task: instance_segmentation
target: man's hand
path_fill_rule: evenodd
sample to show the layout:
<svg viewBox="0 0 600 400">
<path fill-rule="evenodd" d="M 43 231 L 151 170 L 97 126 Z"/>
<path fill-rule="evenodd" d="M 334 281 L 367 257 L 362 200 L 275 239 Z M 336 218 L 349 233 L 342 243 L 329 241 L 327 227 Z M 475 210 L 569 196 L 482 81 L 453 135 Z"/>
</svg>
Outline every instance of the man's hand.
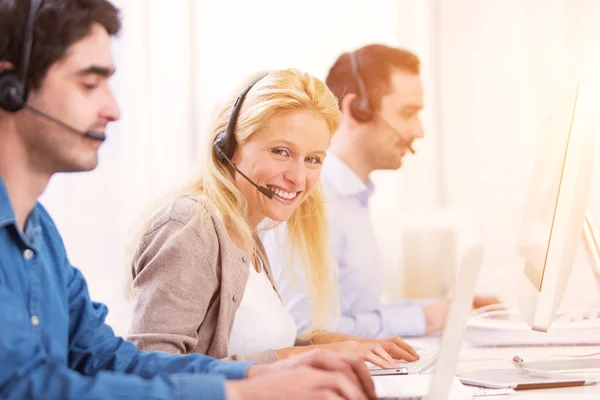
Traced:
<svg viewBox="0 0 600 400">
<path fill-rule="evenodd" d="M 426 333 L 429 334 L 437 332 L 443 329 L 449 309 L 449 300 L 445 299 L 437 301 L 434 303 L 427 306 L 423 307 L 423 311 L 426 321 Z"/>
<path fill-rule="evenodd" d="M 474 297 L 473 304 L 473 309 L 476 309 L 491 305 L 499 304 L 503 303 L 496 297 L 492 296 L 487 296 L 477 295 Z"/>
<path fill-rule="evenodd" d="M 449 309 L 450 300 L 446 299 L 441 299 L 430 305 L 423 308 L 426 321 L 426 333 L 428 334 L 440 331 L 444 327 Z M 473 308 L 475 309 L 490 305 L 501 304 L 501 301 L 497 298 L 493 296 L 482 296 L 478 295 L 474 297 L 473 304 Z"/>
<path fill-rule="evenodd" d="M 365 364 L 360 359 L 349 356 L 314 350 L 299 356 L 269 364 L 252 365 L 248 370 L 246 381 L 230 381 L 226 383 L 227 398 L 231 400 L 278 399 L 348 399 L 375 399 L 374 385 Z"/>
</svg>

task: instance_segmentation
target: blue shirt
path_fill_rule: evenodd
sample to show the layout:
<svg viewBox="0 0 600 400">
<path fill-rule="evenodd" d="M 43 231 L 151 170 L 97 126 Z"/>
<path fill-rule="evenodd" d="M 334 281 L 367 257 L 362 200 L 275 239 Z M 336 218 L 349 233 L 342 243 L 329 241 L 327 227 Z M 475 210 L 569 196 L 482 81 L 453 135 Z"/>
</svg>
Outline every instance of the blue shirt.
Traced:
<svg viewBox="0 0 600 400">
<path fill-rule="evenodd" d="M 38 203 L 29 215 L 24 234 L 18 227 L 4 182 L 0 175 L 0 398 L 7 399 L 187 399 L 225 399 L 224 383 L 226 379 L 243 379 L 250 364 L 238 362 L 225 362 L 201 355 L 175 356 L 164 353 L 145 353 L 138 350 L 135 345 L 115 336 L 110 327 L 105 324 L 107 309 L 104 305 L 90 301 L 86 282 L 81 273 L 69 263 L 61 237 L 46 210 Z"/>
<path fill-rule="evenodd" d="M 340 314 L 327 329 L 363 337 L 412 336 L 423 336 L 426 331 L 426 323 L 422 308 L 428 301 L 414 301 L 400 300 L 388 305 L 382 304 L 381 299 L 383 288 L 382 258 L 369 217 L 368 202 L 374 188 L 370 181 L 363 182 L 347 164 L 330 152 L 327 156 L 322 172 L 322 182 L 327 200 L 327 206 L 330 216 L 331 242 L 335 259 L 339 268 L 337 283 L 340 296 Z M 292 260 L 293 275 L 290 274 L 290 257 L 285 224 L 281 224 L 277 229 L 264 231 L 260 236 L 267 250 L 277 285 L 284 302 L 296 321 L 298 332 L 306 331 L 312 324 L 313 312 L 312 304 L 299 260 Z"/>
</svg>

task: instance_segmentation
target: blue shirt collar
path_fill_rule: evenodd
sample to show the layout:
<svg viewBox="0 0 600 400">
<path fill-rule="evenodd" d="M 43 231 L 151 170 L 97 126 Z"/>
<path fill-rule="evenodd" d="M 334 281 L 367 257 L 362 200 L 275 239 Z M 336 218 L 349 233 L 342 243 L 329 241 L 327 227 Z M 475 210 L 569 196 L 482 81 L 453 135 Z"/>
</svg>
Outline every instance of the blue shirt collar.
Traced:
<svg viewBox="0 0 600 400">
<path fill-rule="evenodd" d="M 340 197 L 357 197 L 365 205 L 374 191 L 374 185 L 369 178 L 365 183 L 348 165 L 332 152 L 328 152 L 326 160 L 323 167 L 323 178 L 327 180 Z"/>
<path fill-rule="evenodd" d="M 38 203 L 34 208 L 29 215 L 25 227 L 25 233 L 23 234 L 17 226 L 16 216 L 8 195 L 8 192 L 2 177 L 0 175 L 0 229 L 13 224 L 21 239 L 27 246 L 37 250 L 39 247 L 41 239 L 41 232 L 42 230 L 39 214 L 37 211 Z"/>
<path fill-rule="evenodd" d="M 0 176 L 0 227 L 16 223 L 16 219 L 13 208 L 9 199 L 7 189 L 4 183 L 2 176 Z"/>
</svg>

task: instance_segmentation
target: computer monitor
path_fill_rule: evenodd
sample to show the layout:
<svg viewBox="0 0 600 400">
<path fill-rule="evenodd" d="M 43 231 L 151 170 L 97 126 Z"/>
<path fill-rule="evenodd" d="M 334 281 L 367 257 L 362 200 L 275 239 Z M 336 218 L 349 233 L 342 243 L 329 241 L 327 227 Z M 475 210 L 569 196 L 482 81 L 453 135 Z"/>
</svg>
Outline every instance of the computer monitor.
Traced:
<svg viewBox="0 0 600 400">
<path fill-rule="evenodd" d="M 589 232 L 593 232 L 592 222 L 585 222 L 593 167 L 595 109 L 592 93 L 580 85 L 563 94 L 559 99 L 557 106 L 544 123 L 541 136 L 528 200 L 526 204 L 521 241 L 518 246 L 525 259 L 524 273 L 526 280 L 520 301 L 521 312 L 533 330 L 546 332 L 554 320 L 566 289 L 585 226 L 586 238 L 590 237 Z M 588 251 L 594 248 L 588 241 Z"/>
</svg>

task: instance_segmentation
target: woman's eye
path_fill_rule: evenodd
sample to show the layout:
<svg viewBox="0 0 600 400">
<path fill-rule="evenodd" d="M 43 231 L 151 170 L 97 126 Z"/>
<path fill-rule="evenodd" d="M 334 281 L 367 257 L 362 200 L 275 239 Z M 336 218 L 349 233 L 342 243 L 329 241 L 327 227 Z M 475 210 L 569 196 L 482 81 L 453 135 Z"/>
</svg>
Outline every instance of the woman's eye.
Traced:
<svg viewBox="0 0 600 400">
<path fill-rule="evenodd" d="M 307 161 L 312 164 L 321 164 L 322 162 L 320 158 L 315 156 L 312 156 L 307 158 Z"/>
<path fill-rule="evenodd" d="M 272 150 L 272 153 L 278 156 L 285 157 L 289 157 L 290 155 L 289 151 L 286 149 L 277 148 Z"/>
</svg>

